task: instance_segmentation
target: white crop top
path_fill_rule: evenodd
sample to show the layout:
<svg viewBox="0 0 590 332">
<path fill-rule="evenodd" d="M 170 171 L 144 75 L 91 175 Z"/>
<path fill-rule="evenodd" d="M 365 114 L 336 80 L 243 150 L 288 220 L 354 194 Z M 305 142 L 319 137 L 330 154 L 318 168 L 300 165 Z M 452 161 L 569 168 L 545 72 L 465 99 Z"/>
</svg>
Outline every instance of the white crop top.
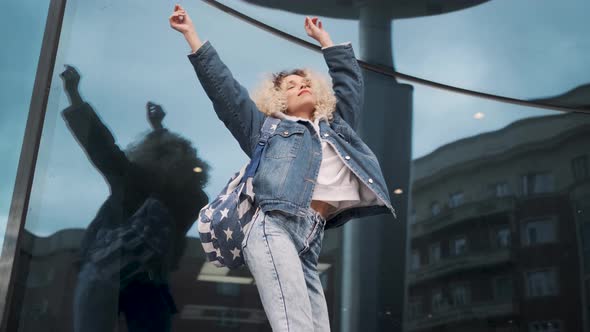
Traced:
<svg viewBox="0 0 590 332">
<path fill-rule="evenodd" d="M 375 205 L 385 205 L 366 185 L 364 185 L 358 178 L 344 163 L 338 155 L 332 145 L 322 138 L 320 134 L 319 123 L 320 119 L 315 119 L 313 122 L 307 119 L 298 117 L 290 116 L 283 113 L 276 113 L 272 115 L 292 121 L 306 121 L 311 123 L 314 127 L 322 145 L 322 159 L 314 191 L 312 196 L 312 200 L 324 201 L 334 208 L 330 210 L 326 220 L 348 208 Z"/>
</svg>

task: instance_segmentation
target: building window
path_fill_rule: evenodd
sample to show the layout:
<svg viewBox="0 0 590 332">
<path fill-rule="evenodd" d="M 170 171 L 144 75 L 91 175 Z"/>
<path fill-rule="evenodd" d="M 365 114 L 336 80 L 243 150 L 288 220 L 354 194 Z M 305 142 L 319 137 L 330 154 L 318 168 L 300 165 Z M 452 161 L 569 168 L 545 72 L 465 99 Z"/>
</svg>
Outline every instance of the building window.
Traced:
<svg viewBox="0 0 590 332">
<path fill-rule="evenodd" d="M 527 246 L 556 242 L 557 238 L 556 228 L 556 224 L 555 220 L 551 219 L 543 219 L 527 222 L 524 226 L 524 230 L 523 234 L 524 238 L 523 244 Z"/>
<path fill-rule="evenodd" d="M 412 251 L 411 260 L 411 270 L 417 270 L 419 269 L 421 265 L 420 256 L 419 252 L 417 250 L 413 250 L 415 251 Z"/>
<path fill-rule="evenodd" d="M 556 320 L 551 320 L 553 321 L 538 321 L 530 322 L 529 325 L 529 332 L 562 332 L 561 326 L 561 322 Z"/>
<path fill-rule="evenodd" d="M 523 187 L 523 195 L 533 195 L 537 194 L 550 193 L 555 191 L 555 183 L 553 174 L 548 172 L 543 173 L 537 173 L 525 175 L 522 177 Z"/>
<path fill-rule="evenodd" d="M 454 208 L 455 208 L 462 205 L 464 202 L 464 193 L 462 192 L 458 192 L 451 194 L 449 197 L 449 207 Z"/>
<path fill-rule="evenodd" d="M 507 248 L 510 246 L 511 242 L 511 232 L 509 228 L 510 227 L 502 227 L 504 228 L 497 229 L 495 232 L 495 244 L 497 248 Z"/>
<path fill-rule="evenodd" d="M 513 295 L 513 282 L 512 278 L 508 276 L 498 277 L 494 279 L 494 295 L 496 300 L 508 300 L 512 299 Z"/>
<path fill-rule="evenodd" d="M 500 183 L 496 183 L 493 187 L 494 195 L 497 197 L 505 197 L 509 195 L 510 195 L 510 190 L 507 182 L 501 182 Z"/>
<path fill-rule="evenodd" d="M 586 179 L 589 177 L 590 171 L 589 173 L 588 162 L 588 156 L 584 155 L 574 158 L 571 163 L 572 171 L 575 180 L 581 180 Z"/>
<path fill-rule="evenodd" d="M 467 250 L 466 245 L 466 238 L 464 237 L 459 237 L 461 238 L 457 238 L 452 241 L 451 251 L 452 255 L 456 256 L 464 254 Z"/>
<path fill-rule="evenodd" d="M 441 247 L 440 243 L 435 243 L 430 246 L 429 257 L 429 261 L 431 264 L 434 263 L 439 262 L 441 258 Z"/>
<path fill-rule="evenodd" d="M 446 301 L 444 299 L 443 295 L 442 290 L 438 289 L 433 291 L 432 300 L 432 311 L 435 312 L 440 312 L 446 309 L 447 307 Z"/>
<path fill-rule="evenodd" d="M 431 212 L 432 216 L 438 216 L 436 215 L 440 214 L 441 210 L 440 204 L 437 202 L 433 202 L 431 205 Z"/>
<path fill-rule="evenodd" d="M 546 270 L 541 270 L 526 272 L 526 279 L 527 295 L 528 297 L 547 296 L 558 295 L 557 280 L 557 274 L 555 269 L 544 269 Z"/>
<path fill-rule="evenodd" d="M 468 288 L 464 285 L 459 285 L 461 286 L 456 286 L 451 289 L 451 294 L 453 302 L 453 305 L 457 307 L 463 306 L 469 304 L 470 301 Z"/>
</svg>

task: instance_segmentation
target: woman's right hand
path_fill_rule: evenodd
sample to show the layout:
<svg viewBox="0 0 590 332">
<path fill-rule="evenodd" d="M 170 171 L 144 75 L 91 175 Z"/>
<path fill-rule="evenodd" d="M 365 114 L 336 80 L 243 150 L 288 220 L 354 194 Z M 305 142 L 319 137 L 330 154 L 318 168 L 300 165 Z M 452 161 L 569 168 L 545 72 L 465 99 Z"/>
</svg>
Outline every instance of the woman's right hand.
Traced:
<svg viewBox="0 0 590 332">
<path fill-rule="evenodd" d="M 176 4 L 174 8 L 174 12 L 169 18 L 170 26 L 174 29 L 180 32 L 184 35 L 194 31 L 194 26 L 192 21 L 188 14 L 180 4 Z"/>
</svg>

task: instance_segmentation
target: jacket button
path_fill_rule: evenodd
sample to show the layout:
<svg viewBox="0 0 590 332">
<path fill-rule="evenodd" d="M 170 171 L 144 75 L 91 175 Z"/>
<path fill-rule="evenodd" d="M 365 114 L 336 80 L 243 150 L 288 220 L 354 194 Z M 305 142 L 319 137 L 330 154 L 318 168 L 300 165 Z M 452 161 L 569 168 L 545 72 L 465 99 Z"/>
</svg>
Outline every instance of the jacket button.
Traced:
<svg viewBox="0 0 590 332">
<path fill-rule="evenodd" d="M 350 160 L 350 156 L 346 155 L 348 156 L 345 156 L 346 161 L 347 160 Z"/>
<path fill-rule="evenodd" d="M 326 133 L 325 132 L 324 137 L 329 137 L 329 135 L 330 134 Z"/>
<path fill-rule="evenodd" d="M 289 132 L 288 131 L 284 131 L 284 135 L 288 135 Z"/>
<path fill-rule="evenodd" d="M 371 177 L 370 179 L 369 177 L 368 182 L 372 184 L 373 183 L 373 179 Z"/>
</svg>

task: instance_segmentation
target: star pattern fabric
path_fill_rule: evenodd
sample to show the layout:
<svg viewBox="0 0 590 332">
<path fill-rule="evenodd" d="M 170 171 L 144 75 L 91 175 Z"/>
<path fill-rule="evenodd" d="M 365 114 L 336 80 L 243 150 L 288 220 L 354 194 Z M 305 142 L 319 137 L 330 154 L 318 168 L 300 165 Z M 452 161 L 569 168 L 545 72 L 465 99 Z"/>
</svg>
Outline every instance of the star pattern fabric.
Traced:
<svg viewBox="0 0 590 332">
<path fill-rule="evenodd" d="M 228 241 L 232 239 L 232 235 L 233 231 L 228 227 L 224 232 L 226 235 L 226 241 Z"/>
<path fill-rule="evenodd" d="M 254 205 L 254 192 L 252 182 L 252 173 L 249 167 L 255 167 L 260 161 L 260 157 L 265 144 L 259 144 L 250 163 L 242 168 L 232 176 L 217 198 L 205 206 L 200 212 L 197 220 L 200 239 L 206 255 L 207 260 L 220 267 L 237 268 L 245 263 L 241 254 L 242 242 L 244 238 L 243 228 L 246 227 L 258 210 Z M 268 117 L 263 125 L 261 133 L 261 142 L 265 143 L 268 138 L 277 127 L 279 119 Z"/>
</svg>

